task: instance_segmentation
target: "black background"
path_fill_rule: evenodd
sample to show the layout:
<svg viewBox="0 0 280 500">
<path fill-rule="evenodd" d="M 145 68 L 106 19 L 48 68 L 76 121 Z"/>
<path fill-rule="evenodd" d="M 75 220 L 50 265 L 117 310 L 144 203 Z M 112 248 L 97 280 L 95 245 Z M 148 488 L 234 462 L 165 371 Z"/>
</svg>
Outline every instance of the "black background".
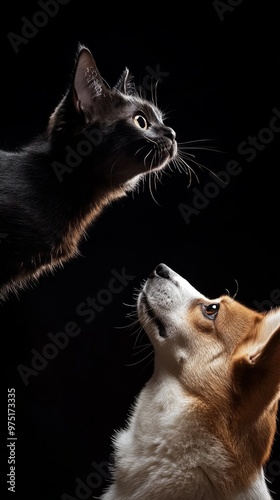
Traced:
<svg viewBox="0 0 280 500">
<path fill-rule="evenodd" d="M 138 3 L 112 6 L 71 0 L 25 44 L 21 43 L 16 54 L 7 36 L 11 32 L 21 34 L 24 16 L 30 20 L 41 8 L 38 2 L 13 4 L 1 14 L 1 148 L 12 149 L 26 143 L 45 128 L 49 116 L 65 92 L 73 66 L 78 42 L 84 43 L 92 51 L 102 75 L 112 86 L 126 65 L 134 75 L 137 84 L 149 87 L 151 70 L 159 73 L 158 104 L 167 114 L 167 123 L 176 130 L 178 142 L 199 141 L 191 144 L 214 148 L 219 152 L 203 149 L 189 150 L 205 168 L 190 164 L 195 171 L 190 184 L 187 173 L 176 171 L 165 174 L 157 185 L 145 183 L 140 191 L 109 206 L 91 228 L 81 246 L 81 256 L 50 275 L 41 278 L 38 284 L 1 304 L 1 379 L 3 384 L 1 441 L 4 463 L 1 474 L 1 486 L 8 498 L 51 500 L 89 498 L 100 494 L 105 485 L 112 432 L 123 425 L 135 396 L 152 373 L 153 362 L 151 349 L 140 351 L 147 339 L 137 336 L 137 330 L 127 313 L 133 312 L 137 290 L 156 264 L 164 262 L 191 282 L 200 291 L 212 299 L 228 290 L 232 296 L 238 284 L 237 299 L 251 307 L 268 307 L 280 304 L 278 176 L 279 162 L 279 132 L 269 131 L 271 119 L 279 112 L 275 125 L 280 126 L 279 70 L 280 66 L 278 15 L 271 2 L 236 1 L 220 2 L 220 8 L 213 2 L 160 5 L 158 14 L 150 12 L 150 5 Z M 32 369 L 33 349 L 40 353 L 51 341 L 48 334 L 62 332 L 70 321 L 76 322 L 81 330 L 36 374 L 30 375 L 26 386 L 17 369 L 20 364 Z M 7 431 L 6 412 L 7 388 L 16 388 L 16 494 L 7 494 Z M 86 324 L 87 316 L 79 316 L 75 310 L 88 297 L 101 298 L 100 291 L 107 289 L 115 270 L 120 273 L 124 269 L 129 278 L 127 284 Z M 268 469 L 274 499 L 280 498 L 280 441 L 277 433 Z M 238 167 L 238 175 L 228 175 L 228 185 L 222 185 L 209 174 L 209 170 L 223 175 L 233 159 Z M 257 145 L 250 156 L 244 152 L 250 136 L 257 137 Z M 184 217 L 179 207 L 195 207 L 196 212 Z M 81 482 L 91 482 L 92 488 L 75 490 Z"/>
</svg>

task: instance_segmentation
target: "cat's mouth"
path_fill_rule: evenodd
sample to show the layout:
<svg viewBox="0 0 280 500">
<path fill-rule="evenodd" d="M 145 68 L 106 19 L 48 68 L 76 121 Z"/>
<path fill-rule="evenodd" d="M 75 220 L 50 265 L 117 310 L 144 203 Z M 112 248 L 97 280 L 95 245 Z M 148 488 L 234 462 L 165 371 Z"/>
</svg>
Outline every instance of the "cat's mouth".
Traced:
<svg viewBox="0 0 280 500">
<path fill-rule="evenodd" d="M 158 157 L 159 155 L 158 161 L 159 159 L 158 164 L 159 162 L 158 168 L 162 168 L 165 166 L 176 157 L 177 151 L 177 143 L 175 139 L 171 140 L 169 139 L 164 142 L 165 143 L 160 143 L 159 146 Z M 152 163 L 151 166 L 152 168 Z"/>
<path fill-rule="evenodd" d="M 175 137 L 175 132 L 173 138 L 166 137 L 158 139 L 151 147 L 149 145 L 149 151 L 144 158 L 144 166 L 149 168 L 149 170 L 155 170 L 160 169 L 164 167 L 176 157 L 178 149 L 177 144 Z"/>
<path fill-rule="evenodd" d="M 170 161 L 176 157 L 178 150 L 177 141 L 174 139 L 171 144 L 169 150 L 169 157 L 170 155 L 169 161 Z"/>
</svg>

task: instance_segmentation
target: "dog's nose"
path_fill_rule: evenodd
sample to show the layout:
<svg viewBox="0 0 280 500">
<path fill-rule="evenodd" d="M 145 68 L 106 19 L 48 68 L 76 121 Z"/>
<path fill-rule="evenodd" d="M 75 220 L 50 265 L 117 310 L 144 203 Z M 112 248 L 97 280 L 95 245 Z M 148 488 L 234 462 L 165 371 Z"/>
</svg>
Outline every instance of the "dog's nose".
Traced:
<svg viewBox="0 0 280 500">
<path fill-rule="evenodd" d="M 151 274 L 150 277 L 151 278 L 158 276 L 163 278 L 168 279 L 170 278 L 170 275 L 168 267 L 164 264 L 162 263 L 156 266 L 156 267 Z"/>
</svg>

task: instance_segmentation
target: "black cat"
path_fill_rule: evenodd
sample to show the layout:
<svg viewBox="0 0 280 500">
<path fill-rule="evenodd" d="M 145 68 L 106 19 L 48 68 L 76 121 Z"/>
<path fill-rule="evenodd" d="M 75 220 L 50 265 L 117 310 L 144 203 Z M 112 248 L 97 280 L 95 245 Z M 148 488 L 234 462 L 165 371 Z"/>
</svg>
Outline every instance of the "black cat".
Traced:
<svg viewBox="0 0 280 500">
<path fill-rule="evenodd" d="M 0 298 L 4 299 L 9 291 L 16 291 L 45 271 L 55 268 L 78 253 L 78 245 L 87 227 L 100 212 L 105 205 L 134 188 L 140 178 L 152 171 L 160 170 L 174 159 L 176 163 L 177 147 L 174 130 L 164 124 L 161 112 L 156 105 L 139 95 L 129 70 L 125 70 L 115 86 L 111 88 L 105 83 L 98 70 L 90 52 L 85 46 L 79 46 L 71 84 L 66 94 L 51 116 L 46 131 L 24 148 L 16 152 L 0 151 Z"/>
</svg>

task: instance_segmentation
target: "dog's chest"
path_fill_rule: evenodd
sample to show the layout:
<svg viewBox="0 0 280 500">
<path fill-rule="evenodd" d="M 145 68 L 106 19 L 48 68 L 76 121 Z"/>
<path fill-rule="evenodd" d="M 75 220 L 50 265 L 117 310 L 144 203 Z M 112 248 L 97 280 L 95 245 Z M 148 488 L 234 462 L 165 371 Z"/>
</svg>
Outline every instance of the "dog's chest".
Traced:
<svg viewBox="0 0 280 500">
<path fill-rule="evenodd" d="M 114 441 L 115 447 L 115 466 L 113 483 L 103 500 L 152 500 L 199 500 L 207 498 L 207 500 L 248 500 L 257 499 L 267 500 L 271 498 L 266 488 L 261 472 L 256 470 L 256 478 L 252 478 L 252 484 L 245 486 L 237 483 L 233 476 L 234 468 L 226 444 L 212 434 L 217 422 L 211 423 L 211 414 L 207 413 L 207 420 L 202 408 L 198 409 L 199 403 L 193 398 L 186 395 L 178 384 L 164 380 L 164 384 L 148 383 L 137 399 L 126 428 L 116 434 Z M 236 487 L 240 487 L 240 491 L 236 492 Z"/>
<path fill-rule="evenodd" d="M 176 499 L 187 498 L 197 500 L 205 489 L 210 494 L 212 486 L 210 476 L 227 472 L 227 456 L 222 444 L 213 438 L 203 427 L 197 418 L 190 404 L 182 403 L 178 399 L 161 401 L 154 400 L 151 408 L 145 398 L 140 398 L 134 413 L 126 430 L 119 433 L 116 440 L 117 455 L 116 453 L 117 476 L 126 477 L 127 484 L 134 485 L 135 490 L 141 492 L 142 498 L 172 498 Z M 197 491 L 193 485 L 197 485 Z"/>
</svg>

